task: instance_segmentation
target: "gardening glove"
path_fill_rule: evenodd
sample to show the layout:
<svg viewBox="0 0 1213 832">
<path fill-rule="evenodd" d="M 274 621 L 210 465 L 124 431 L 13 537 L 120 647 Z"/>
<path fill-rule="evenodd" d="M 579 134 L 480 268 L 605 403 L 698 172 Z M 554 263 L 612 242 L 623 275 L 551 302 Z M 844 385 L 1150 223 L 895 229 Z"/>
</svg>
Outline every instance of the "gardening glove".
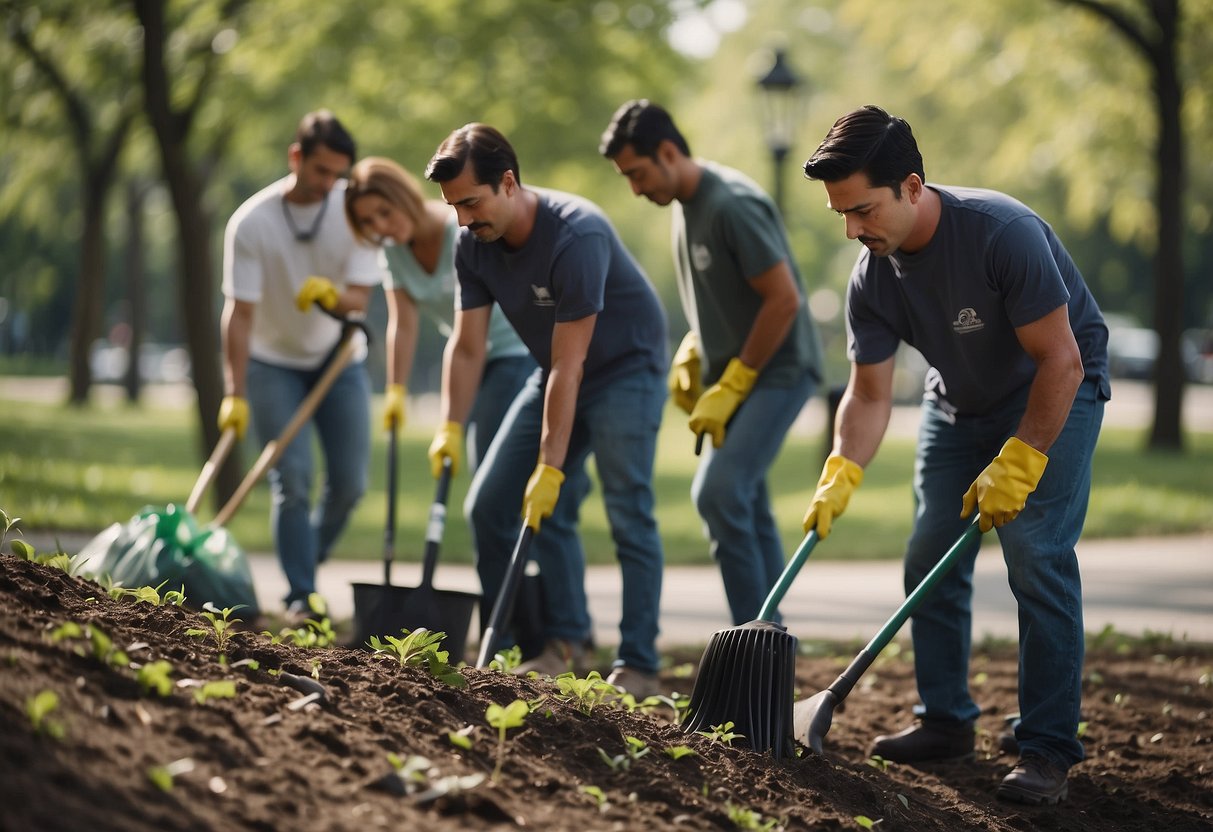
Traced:
<svg viewBox="0 0 1213 832">
<path fill-rule="evenodd" d="M 218 426 L 221 432 L 229 428 L 234 429 L 238 439 L 242 439 L 245 433 L 249 418 L 249 410 L 247 401 L 243 397 L 233 396 L 226 396 L 222 400 L 218 415 Z"/>
<path fill-rule="evenodd" d="M 333 310 L 337 305 L 339 298 L 339 292 L 333 283 L 327 277 L 309 276 L 296 297 L 296 303 L 299 311 L 306 313 L 310 309 L 311 303 L 318 303 L 326 310 Z"/>
<path fill-rule="evenodd" d="M 863 469 L 853 461 L 838 454 L 831 454 L 826 460 L 812 501 L 803 519 L 803 529 L 806 534 L 816 528 L 820 539 L 824 540 L 829 535 L 833 519 L 843 513 L 854 490 L 861 484 L 863 477 Z"/>
<path fill-rule="evenodd" d="M 1024 508 L 1027 498 L 1036 488 L 1048 462 L 1049 457 L 1013 436 L 1006 441 L 999 453 L 970 486 L 963 498 L 961 517 L 968 517 L 976 507 L 980 512 L 979 525 L 983 533 L 1012 521 Z"/>
<path fill-rule="evenodd" d="M 402 384 L 396 383 L 391 383 L 386 386 L 384 409 L 384 429 L 389 432 L 398 431 L 405 425 L 405 401 L 407 393 L 406 387 Z"/>
<path fill-rule="evenodd" d="M 563 472 L 554 467 L 539 463 L 528 481 L 524 497 L 523 514 L 525 524 L 538 533 L 541 520 L 550 517 L 558 500 L 560 488 L 565 478 Z"/>
<path fill-rule="evenodd" d="M 461 424 L 448 421 L 439 428 L 429 448 L 428 452 L 432 473 L 435 479 L 440 479 L 444 465 L 444 460 L 451 459 L 451 477 L 455 476 L 458 472 L 462 454 L 463 444 L 463 429 Z"/>
<path fill-rule="evenodd" d="M 757 371 L 744 364 L 737 357 L 730 361 L 718 382 L 703 393 L 691 412 L 689 423 L 690 429 L 698 435 L 711 433 L 714 448 L 719 448 L 723 442 L 725 434 L 725 426 L 736 410 L 752 389 L 758 375 Z"/>
<path fill-rule="evenodd" d="M 668 387 L 673 403 L 689 415 L 702 394 L 701 367 L 697 336 L 694 331 L 688 331 L 675 354 L 668 376 Z"/>
</svg>

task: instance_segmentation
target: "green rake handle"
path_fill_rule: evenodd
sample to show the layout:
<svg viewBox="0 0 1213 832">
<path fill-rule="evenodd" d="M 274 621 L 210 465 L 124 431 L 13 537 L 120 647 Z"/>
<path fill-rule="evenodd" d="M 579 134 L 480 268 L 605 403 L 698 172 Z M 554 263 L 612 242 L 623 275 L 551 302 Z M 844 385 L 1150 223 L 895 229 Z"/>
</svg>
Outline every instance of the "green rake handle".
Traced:
<svg viewBox="0 0 1213 832">
<path fill-rule="evenodd" d="M 794 581 L 799 571 L 808 558 L 819 539 L 817 529 L 812 529 L 805 537 L 785 567 L 780 577 L 768 595 L 759 613 L 758 620 L 773 621 L 776 610 Z"/>
</svg>

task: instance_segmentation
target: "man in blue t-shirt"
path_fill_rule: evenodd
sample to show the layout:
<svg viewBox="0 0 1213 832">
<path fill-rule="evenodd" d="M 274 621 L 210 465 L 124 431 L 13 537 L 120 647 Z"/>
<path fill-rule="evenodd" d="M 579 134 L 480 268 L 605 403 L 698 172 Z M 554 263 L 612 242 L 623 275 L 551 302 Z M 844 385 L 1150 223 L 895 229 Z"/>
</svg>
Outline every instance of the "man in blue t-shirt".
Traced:
<svg viewBox="0 0 1213 832">
<path fill-rule="evenodd" d="M 560 493 L 566 475 L 580 471 L 593 451 L 623 578 L 623 608 L 618 655 L 608 681 L 640 699 L 657 691 L 658 654 L 656 648 L 663 556 L 655 520 L 652 478 L 657 435 L 665 399 L 666 319 L 654 289 L 597 205 L 571 194 L 522 186 L 515 152 L 505 137 L 492 127 L 473 122 L 451 133 L 432 157 L 425 176 L 438 183 L 462 226 L 456 249 L 457 308 L 443 363 L 443 424 L 429 450 L 433 461 L 452 455 L 483 368 L 490 310 L 499 305 L 541 368 L 515 400 L 470 487 L 466 508 L 475 536 L 478 569 L 485 597 L 497 596 L 521 521 L 537 532 L 532 547 L 544 583 L 546 647 L 541 655 L 516 670 L 554 676 L 571 669 L 582 672 L 582 646 L 591 634 L 584 582 L 584 555 L 575 525 L 576 511 L 565 510 L 565 500 L 581 501 L 585 493 Z"/>
<path fill-rule="evenodd" d="M 1082 530 L 1090 489 L 1092 458 L 1110 388 L 1107 369 L 1107 331 L 1102 315 L 1077 268 L 1049 225 L 1020 202 L 998 192 L 926 184 L 922 158 L 908 123 L 869 105 L 839 118 L 804 167 L 806 178 L 823 181 L 830 207 L 844 218 L 847 237 L 863 243 L 847 291 L 847 326 L 851 376 L 839 409 L 833 446 L 803 524 L 826 537 L 876 452 L 890 417 L 894 354 L 901 341 L 917 348 L 931 365 L 926 379 L 914 477 L 916 513 L 905 557 L 905 588 L 910 593 L 963 532 L 975 510 L 982 532 L 997 527 L 1020 619 L 1018 762 L 998 787 L 999 798 L 1031 803 L 1055 803 L 1067 796 L 1067 770 L 1085 756 L 1078 737 L 1084 640 L 1080 575 L 1074 548 Z M 911 621 L 921 721 L 896 734 L 877 737 L 870 753 L 904 764 L 972 756 L 978 708 L 968 688 L 973 568 L 980 537 L 924 599 Z"/>
<path fill-rule="evenodd" d="M 662 206 L 673 204 L 673 249 L 680 296 L 690 328 L 677 352 L 667 381 L 675 403 L 690 415 L 689 426 L 699 439 L 710 434 L 713 445 L 704 455 L 692 484 L 692 498 L 704 522 L 713 556 L 718 562 L 735 625 L 756 619 L 784 567 L 784 552 L 770 503 L 767 476 L 789 430 L 821 378 L 819 339 L 807 310 L 803 283 L 792 255 L 779 212 L 771 199 L 750 179 L 736 170 L 692 157 L 687 142 L 665 109 L 644 99 L 622 104 L 604 133 L 599 150 L 629 182 L 634 193 Z"/>
</svg>

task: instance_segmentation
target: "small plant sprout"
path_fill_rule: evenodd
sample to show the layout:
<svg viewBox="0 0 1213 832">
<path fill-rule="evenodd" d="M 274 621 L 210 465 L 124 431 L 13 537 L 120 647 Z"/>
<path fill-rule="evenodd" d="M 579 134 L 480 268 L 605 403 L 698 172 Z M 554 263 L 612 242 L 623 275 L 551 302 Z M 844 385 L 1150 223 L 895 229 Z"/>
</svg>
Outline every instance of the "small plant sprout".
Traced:
<svg viewBox="0 0 1213 832">
<path fill-rule="evenodd" d="M 172 666 L 168 661 L 158 660 L 147 664 L 139 668 L 136 674 L 136 679 L 142 690 L 146 693 L 155 693 L 163 698 L 169 696 L 174 685 L 171 678 Z"/>
<path fill-rule="evenodd" d="M 516 700 L 504 707 L 494 703 L 489 705 L 486 711 L 486 720 L 490 726 L 498 729 L 498 742 L 495 768 L 491 778 L 494 783 L 498 782 L 503 765 L 506 748 L 506 734 L 509 729 L 522 726 L 529 711 L 528 703 L 523 700 Z"/>
<path fill-rule="evenodd" d="M 456 747 L 469 752 L 473 746 L 472 734 L 477 728 L 472 725 L 468 725 L 457 731 L 450 731 L 447 735 L 449 742 Z"/>
<path fill-rule="evenodd" d="M 854 818 L 857 825 L 865 829 L 872 829 L 884 821 L 882 819 L 873 820 L 863 815 L 859 815 Z"/>
<path fill-rule="evenodd" d="M 625 748 L 624 753 L 612 756 L 599 747 L 597 750 L 604 761 L 614 772 L 618 773 L 629 770 L 631 765 L 649 753 L 650 749 L 644 742 L 633 736 L 625 736 Z"/>
<path fill-rule="evenodd" d="M 907 797 L 901 793 L 897 793 L 896 796 L 898 800 L 907 811 L 909 808 L 909 801 Z"/>
<path fill-rule="evenodd" d="M 383 639 L 373 635 L 368 641 L 373 654 L 396 659 L 400 665 L 425 666 L 434 677 L 453 687 L 462 688 L 467 687 L 467 680 L 454 668 L 448 663 L 449 652 L 438 648 L 446 633 L 432 632 L 424 628 L 418 628 L 412 631 L 402 630 L 404 637 L 387 636 Z"/>
<path fill-rule="evenodd" d="M 873 755 L 864 762 L 869 766 L 886 773 L 890 764 L 888 760 L 878 755 Z"/>
<path fill-rule="evenodd" d="M 590 796 L 595 800 L 600 813 L 604 813 L 610 808 L 606 793 L 599 787 L 591 785 L 589 786 L 580 786 L 579 791 Z"/>
<path fill-rule="evenodd" d="M 522 663 L 522 652 L 518 644 L 494 653 L 494 657 L 489 664 L 489 669 L 507 673 L 511 671 Z"/>
<path fill-rule="evenodd" d="M 8 514 L 2 509 L 0 509 L 0 547 L 2 547 L 10 532 L 16 524 L 20 521 L 19 517 L 10 518 Z M 21 534 L 20 529 L 16 533 Z"/>
<path fill-rule="evenodd" d="M 241 619 L 231 619 L 231 614 L 245 605 L 239 605 L 220 610 L 208 601 L 204 606 L 201 615 L 208 620 L 211 625 L 210 629 L 202 628 L 191 628 L 186 630 L 186 634 L 193 637 L 201 638 L 212 637 L 219 653 L 220 665 L 226 665 L 226 650 L 231 638 L 233 625 L 241 622 Z"/>
<path fill-rule="evenodd" d="M 743 734 L 737 733 L 732 730 L 735 726 L 734 721 L 726 721 L 728 722 L 713 726 L 710 731 L 702 731 L 696 732 L 715 742 L 719 742 L 729 746 L 738 738 L 744 738 Z"/>
<path fill-rule="evenodd" d="M 729 818 L 736 828 L 744 830 L 758 830 L 762 832 L 769 832 L 776 829 L 781 828 L 777 819 L 764 819 L 762 815 L 752 810 L 728 801 L 725 806 Z"/>
<path fill-rule="evenodd" d="M 62 722 L 52 718 L 51 714 L 58 708 L 59 699 L 57 694 L 49 690 L 44 690 L 26 699 L 25 707 L 26 713 L 34 732 L 57 740 L 64 738 L 66 731 Z"/>
<path fill-rule="evenodd" d="M 588 715 L 608 698 L 617 696 L 617 689 L 605 681 L 597 671 L 592 671 L 582 680 L 571 673 L 561 674 L 553 679 L 559 691 L 555 698 L 571 703 L 581 712 Z"/>
<path fill-rule="evenodd" d="M 698 753 L 693 749 L 687 746 L 681 745 L 668 747 L 662 752 L 676 761 L 688 756 L 694 756 Z"/>
<path fill-rule="evenodd" d="M 163 792 L 170 792 L 173 787 L 175 778 L 193 771 L 195 762 L 190 758 L 182 758 L 162 766 L 151 766 L 146 771 L 147 776 L 152 783 Z"/>
<path fill-rule="evenodd" d="M 229 680 L 217 680 L 207 682 L 194 689 L 194 700 L 200 705 L 210 699 L 227 698 L 235 698 L 236 694 L 235 682 Z"/>
</svg>

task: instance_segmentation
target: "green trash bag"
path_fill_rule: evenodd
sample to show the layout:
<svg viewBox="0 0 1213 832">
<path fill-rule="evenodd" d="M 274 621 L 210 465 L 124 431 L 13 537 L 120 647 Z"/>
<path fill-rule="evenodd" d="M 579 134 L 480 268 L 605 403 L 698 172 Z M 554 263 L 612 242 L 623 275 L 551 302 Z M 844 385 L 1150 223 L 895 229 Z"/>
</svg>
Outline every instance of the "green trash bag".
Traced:
<svg viewBox="0 0 1213 832">
<path fill-rule="evenodd" d="M 108 575 L 113 582 L 127 588 L 164 585 L 166 590 L 184 589 L 188 606 L 200 608 L 208 601 L 220 609 L 241 606 L 245 620 L 260 613 L 247 556 L 226 529 L 202 527 L 182 505 L 170 504 L 162 509 L 150 506 L 144 508 L 125 524 L 115 523 L 88 543 L 79 553 L 81 573 L 95 576 Z"/>
</svg>

